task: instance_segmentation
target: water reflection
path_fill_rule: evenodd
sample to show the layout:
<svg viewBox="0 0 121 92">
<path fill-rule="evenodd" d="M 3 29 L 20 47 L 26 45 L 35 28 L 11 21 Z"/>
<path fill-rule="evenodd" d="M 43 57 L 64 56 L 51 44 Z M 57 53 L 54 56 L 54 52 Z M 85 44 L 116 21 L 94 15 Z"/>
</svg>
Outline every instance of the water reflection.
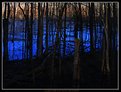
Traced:
<svg viewBox="0 0 121 92">
<path fill-rule="evenodd" d="M 25 59 L 25 37 L 24 39 L 25 34 L 23 30 L 25 29 L 25 25 L 24 27 L 25 21 L 15 21 L 15 30 L 14 41 L 12 41 L 13 35 L 12 37 L 12 32 L 10 32 L 12 23 L 10 23 L 9 28 L 9 33 L 8 37 L 9 39 L 8 44 L 9 56 L 9 60 L 18 60 Z M 66 52 L 65 54 L 67 55 L 71 53 L 72 55 L 74 52 L 74 25 L 73 21 L 70 25 L 70 22 L 67 21 L 66 34 L 67 35 L 66 40 Z M 87 28 L 84 24 L 83 29 L 83 34 L 84 50 L 85 52 L 89 52 L 90 50 L 90 32 L 89 27 Z M 32 46 L 33 50 L 33 58 L 36 57 L 37 49 L 37 32 L 38 28 L 37 21 L 34 21 L 33 26 L 33 48 Z M 97 36 L 96 44 L 96 48 L 100 48 L 100 44 L 101 45 L 99 40 L 101 39 L 102 29 L 101 31 L 99 26 L 97 26 L 96 31 L 98 33 Z M 49 39 L 48 43 L 49 41 L 49 46 L 52 46 L 52 34 L 54 34 L 54 40 L 55 38 L 56 31 L 55 29 L 55 25 L 53 25 L 53 30 L 52 30 L 50 25 L 50 29 Z M 46 47 L 45 44 L 46 28 L 45 21 L 44 23 L 43 42 L 43 46 L 44 50 L 42 51 L 44 51 Z M 61 54 L 63 54 L 63 36 L 61 39 Z M 78 39 L 80 36 L 80 32 L 78 32 Z M 62 34 L 63 32 L 63 30 L 65 29 L 62 29 Z M 63 26 L 62 28 L 64 28 L 64 25 Z"/>
</svg>

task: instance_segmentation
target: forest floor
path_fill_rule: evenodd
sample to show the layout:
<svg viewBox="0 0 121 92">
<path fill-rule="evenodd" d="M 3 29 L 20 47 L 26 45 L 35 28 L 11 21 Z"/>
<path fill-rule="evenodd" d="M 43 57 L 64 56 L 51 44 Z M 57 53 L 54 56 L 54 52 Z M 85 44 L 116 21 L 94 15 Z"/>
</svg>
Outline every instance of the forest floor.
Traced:
<svg viewBox="0 0 121 92">
<path fill-rule="evenodd" d="M 76 83 L 73 79 L 73 66 L 74 56 L 72 56 L 66 57 L 61 59 L 61 69 L 58 67 L 60 66 L 60 62 L 58 58 L 55 58 L 54 61 L 54 65 L 52 64 L 53 60 L 52 55 L 48 55 L 50 56 L 44 58 L 43 61 L 40 59 L 36 59 L 30 62 L 31 61 L 18 61 L 3 63 L 3 88 L 113 88 L 117 88 L 117 61 L 116 54 L 110 63 L 111 71 L 109 75 L 107 76 L 102 73 L 101 68 L 101 55 L 98 53 L 94 55 L 96 56 L 90 56 L 90 54 L 86 53 L 82 56 L 80 54 L 80 81 L 79 79 L 78 84 L 79 86 L 77 87 L 77 81 Z M 60 71 L 61 70 L 61 73 Z"/>
</svg>

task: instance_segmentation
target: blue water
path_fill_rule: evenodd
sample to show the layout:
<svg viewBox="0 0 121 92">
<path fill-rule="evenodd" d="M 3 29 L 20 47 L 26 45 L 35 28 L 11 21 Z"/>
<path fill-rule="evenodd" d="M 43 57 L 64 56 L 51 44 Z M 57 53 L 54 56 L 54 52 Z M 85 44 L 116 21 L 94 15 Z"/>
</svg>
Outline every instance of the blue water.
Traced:
<svg viewBox="0 0 121 92">
<path fill-rule="evenodd" d="M 24 36 L 25 34 L 23 30 L 25 29 L 25 26 L 23 26 L 25 22 L 26 21 L 15 21 L 15 34 L 14 38 L 16 39 L 12 42 L 12 33 L 13 32 L 9 32 L 8 38 L 9 36 L 8 46 L 8 50 L 9 58 L 10 62 L 12 60 L 18 60 L 25 59 L 25 40 Z M 66 41 L 66 55 L 73 54 L 74 54 L 74 38 L 75 40 L 74 35 L 74 24 L 72 21 L 70 25 L 70 22 L 67 22 L 66 25 L 67 25 L 66 28 L 66 36 L 67 34 Z M 89 52 L 90 50 L 90 32 L 89 27 L 87 28 L 84 24 L 83 29 L 83 34 L 84 50 L 85 52 Z M 38 26 L 37 21 L 34 21 L 33 26 L 33 47 L 32 45 L 33 51 L 33 58 L 37 57 L 36 56 L 37 50 L 37 34 Z M 102 33 L 102 29 L 101 31 L 99 26 L 97 26 L 96 29 L 96 31 L 98 34 L 96 38 L 96 48 L 99 49 L 101 45 L 101 41 L 102 37 L 101 35 Z M 45 44 L 46 28 L 46 26 L 45 22 L 46 24 L 45 20 L 44 22 L 43 43 L 44 50 L 42 51 L 44 52 L 46 47 Z M 52 32 L 51 28 L 48 29 L 51 31 L 49 35 L 49 46 L 52 46 L 53 45 L 52 42 Z M 63 53 L 63 37 L 62 35 L 61 42 L 61 53 Z M 11 31 L 12 27 L 12 22 L 10 22 L 9 27 L 9 31 Z M 53 28 L 54 32 L 53 33 L 56 34 L 55 24 L 54 22 Z M 78 38 L 80 37 L 79 33 L 81 32 L 78 32 Z M 64 29 L 62 29 L 62 33 L 63 35 L 63 31 Z M 52 25 L 48 25 L 51 27 L 52 27 Z M 54 38 L 55 40 L 55 36 L 54 34 Z M 63 27 L 64 28 L 64 24 Z"/>
</svg>

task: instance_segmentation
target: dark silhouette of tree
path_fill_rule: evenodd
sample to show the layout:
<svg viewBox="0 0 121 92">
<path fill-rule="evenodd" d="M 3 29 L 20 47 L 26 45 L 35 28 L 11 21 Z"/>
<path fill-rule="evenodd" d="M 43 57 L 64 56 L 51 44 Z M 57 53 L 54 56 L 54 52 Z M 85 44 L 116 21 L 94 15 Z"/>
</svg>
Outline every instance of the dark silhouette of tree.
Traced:
<svg viewBox="0 0 121 92">
<path fill-rule="evenodd" d="M 113 27 L 113 34 L 112 32 L 113 36 L 113 49 L 116 49 L 116 41 L 117 43 L 116 39 L 117 29 L 118 28 L 117 23 L 117 4 L 115 3 L 113 3 L 113 25 L 112 23 Z"/>
<path fill-rule="evenodd" d="M 105 21 L 103 21 L 104 26 L 104 30 L 103 34 L 104 32 L 103 37 L 103 52 L 102 65 L 102 72 L 107 75 L 110 73 L 109 59 L 109 44 L 108 31 L 109 26 L 108 23 L 108 6 L 109 5 L 105 4 L 104 5 L 105 9 L 104 7 L 105 11 L 104 16 Z"/>
<path fill-rule="evenodd" d="M 84 52 L 83 39 L 83 23 L 82 14 L 81 3 L 79 3 L 79 26 L 80 32 L 80 36 L 81 44 L 80 42 L 81 46 L 82 52 L 81 50 L 82 54 Z"/>
<path fill-rule="evenodd" d="M 77 4 L 75 4 L 74 9 L 75 13 L 74 14 L 74 35 L 75 39 L 78 38 L 78 18 L 79 20 L 78 15 Z"/>
<path fill-rule="evenodd" d="M 46 53 L 48 53 L 48 21 L 49 23 L 48 14 L 48 3 L 46 3 L 46 39 L 45 37 L 46 42 L 45 40 L 46 46 Z"/>
<path fill-rule="evenodd" d="M 9 27 L 8 29 L 9 25 L 8 27 L 9 23 L 10 10 L 10 6 L 9 3 L 5 3 L 4 17 L 3 22 L 3 42 L 4 52 L 3 56 L 4 54 L 3 58 L 5 62 L 8 61 L 8 33 Z"/>
<path fill-rule="evenodd" d="M 89 22 L 90 34 L 90 48 L 91 56 L 93 54 L 94 50 L 94 42 L 93 33 L 94 27 L 93 29 L 94 19 L 94 3 L 90 3 L 92 4 L 89 3 Z"/>
<path fill-rule="evenodd" d="M 28 35 L 29 39 L 29 44 L 30 48 L 29 51 L 30 59 L 32 62 L 32 54 L 33 50 L 32 52 L 33 48 L 32 50 L 33 40 L 33 3 L 31 3 L 31 13 L 30 20 L 30 24 L 29 37 Z"/>
<path fill-rule="evenodd" d="M 29 30 L 29 7 L 28 3 L 25 3 L 25 12 L 20 5 L 20 2 L 18 5 L 22 12 L 24 16 L 25 20 L 25 58 L 28 59 L 29 59 L 29 48 L 30 50 L 29 43 L 29 38 L 28 40 L 29 36 L 28 32 Z"/>
<path fill-rule="evenodd" d="M 65 56 L 65 53 L 66 49 L 65 51 L 66 47 L 66 15 L 67 7 L 65 5 L 65 11 L 64 15 L 65 13 L 64 20 L 64 34 L 63 47 L 63 56 Z"/>
<path fill-rule="evenodd" d="M 13 41 L 14 43 L 14 39 L 15 29 L 15 14 L 16 10 L 15 3 L 14 1 L 14 10 L 12 11 L 14 11 L 13 24 Z"/>
</svg>

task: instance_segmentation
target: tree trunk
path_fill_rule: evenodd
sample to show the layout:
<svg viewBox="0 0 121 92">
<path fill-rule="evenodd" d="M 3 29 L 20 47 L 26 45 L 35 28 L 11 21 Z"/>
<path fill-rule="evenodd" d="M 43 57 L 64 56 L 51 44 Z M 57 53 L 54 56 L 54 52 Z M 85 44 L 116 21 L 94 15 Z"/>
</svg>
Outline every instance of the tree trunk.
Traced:
<svg viewBox="0 0 121 92">
<path fill-rule="evenodd" d="M 80 47 L 80 40 L 79 39 L 75 39 L 75 50 L 74 55 L 75 53 L 74 58 L 74 67 L 73 76 L 74 82 L 74 86 L 78 86 L 79 87 L 80 73 L 80 59 L 79 55 Z"/>
<path fill-rule="evenodd" d="M 42 28 L 42 18 L 41 20 L 42 16 L 42 9 L 41 10 L 41 16 L 40 13 L 40 8 L 42 8 L 41 5 L 42 4 L 38 3 L 38 28 L 37 41 L 37 55 L 38 57 L 42 55 L 42 40 L 43 38 L 42 33 L 43 35 Z"/>
<path fill-rule="evenodd" d="M 66 10 L 67 10 L 65 6 L 65 12 L 64 25 L 64 38 L 63 42 L 64 40 L 63 45 L 63 56 L 65 56 L 66 43 Z"/>
<path fill-rule="evenodd" d="M 33 53 L 32 55 L 33 49 L 32 50 L 33 45 L 32 47 L 33 43 L 33 3 L 31 3 L 31 14 L 30 27 L 30 31 L 29 29 L 30 33 L 29 39 L 30 38 L 29 40 L 30 44 L 30 52 L 29 50 L 30 59 L 32 62 L 32 57 Z"/>
<path fill-rule="evenodd" d="M 48 3 L 46 3 L 46 40 L 45 38 L 46 42 L 46 53 L 48 53 Z"/>
<path fill-rule="evenodd" d="M 3 34 L 5 35 L 3 36 L 3 41 L 5 41 L 3 42 L 3 46 L 4 46 L 4 56 L 3 56 L 3 59 L 5 63 L 6 61 L 8 61 L 8 27 L 9 27 L 10 6 L 9 3 L 5 3 L 4 19 L 3 19 Z M 8 4 L 8 5 L 7 4 Z M 7 7 L 8 6 L 8 7 Z"/>
<path fill-rule="evenodd" d="M 109 27 L 108 22 L 108 8 L 106 5 L 106 7 L 105 10 L 106 8 L 105 13 L 106 13 L 105 16 L 106 18 L 104 26 L 104 39 L 103 37 L 104 41 L 104 48 L 102 49 L 104 49 L 103 53 L 103 57 L 102 68 L 103 73 L 107 75 L 107 73 L 108 75 L 110 71 L 109 62 L 109 44 L 108 31 L 108 25 Z"/>
<path fill-rule="evenodd" d="M 82 16 L 81 3 L 79 3 L 79 8 L 80 12 L 79 10 L 79 15 L 80 27 L 79 25 L 80 30 L 80 34 L 81 38 L 79 39 L 81 39 L 81 43 L 82 53 L 84 52 L 83 39 L 83 23 Z"/>
<path fill-rule="evenodd" d="M 117 36 L 116 37 L 117 31 L 117 10 L 116 3 L 113 3 L 113 27 L 114 25 L 113 30 L 113 36 L 114 34 L 113 39 L 113 49 L 117 49 L 116 44 L 116 40 L 115 40 Z"/>
<path fill-rule="evenodd" d="M 29 6 L 27 2 L 26 4 L 26 54 L 27 60 L 28 60 L 30 56 L 29 53 L 30 46 L 29 45 Z"/>
<path fill-rule="evenodd" d="M 15 29 L 15 14 L 16 10 L 15 3 L 14 1 L 14 11 L 13 24 L 13 41 L 14 43 L 14 39 Z"/>
<path fill-rule="evenodd" d="M 109 28 L 107 29 L 108 35 L 108 41 L 109 51 L 108 49 L 109 53 L 109 60 L 111 65 L 113 56 L 112 53 L 113 55 L 112 42 L 112 24 L 111 11 L 111 7 L 109 2 L 108 5 L 108 13 L 107 11 L 108 20 L 107 18 L 108 22 L 107 21 L 108 25 L 107 27 Z"/>
<path fill-rule="evenodd" d="M 90 49 L 91 55 L 93 55 L 94 49 L 94 45 L 93 32 L 93 23 L 94 25 L 93 21 L 94 22 L 93 18 L 94 20 L 94 3 L 91 3 L 91 6 L 89 3 L 89 16 L 90 30 Z"/>
<path fill-rule="evenodd" d="M 78 13 L 76 9 L 77 9 L 77 6 L 73 7 L 75 8 L 74 21 L 74 35 L 75 39 L 78 38 Z"/>
<path fill-rule="evenodd" d="M 14 11 L 13 22 L 13 36 L 12 40 L 13 44 L 13 59 L 14 57 L 15 48 L 14 45 L 14 41 L 15 29 L 15 14 L 16 10 L 15 3 L 14 1 L 14 6 L 13 13 Z"/>
</svg>

